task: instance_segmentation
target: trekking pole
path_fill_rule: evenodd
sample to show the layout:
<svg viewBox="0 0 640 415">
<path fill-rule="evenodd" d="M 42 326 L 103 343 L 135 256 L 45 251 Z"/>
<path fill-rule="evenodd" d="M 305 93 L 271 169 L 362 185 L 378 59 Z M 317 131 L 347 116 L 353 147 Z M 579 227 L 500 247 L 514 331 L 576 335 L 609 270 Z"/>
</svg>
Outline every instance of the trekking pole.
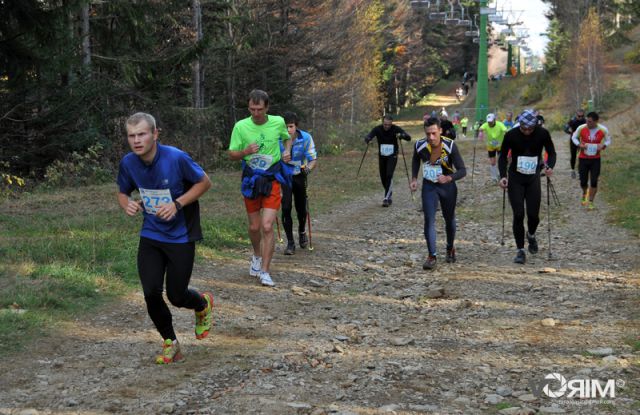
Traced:
<svg viewBox="0 0 640 415">
<path fill-rule="evenodd" d="M 308 248 L 309 252 L 314 250 L 312 242 L 312 233 L 311 218 L 308 201 L 307 197 L 306 203 L 308 232 L 309 234 L 309 243 Z"/>
<path fill-rule="evenodd" d="M 277 214 L 276 216 L 276 225 L 278 238 L 278 242 L 281 243 L 283 242 L 283 240 L 281 236 L 280 227 L 280 225 L 279 220 Z"/>
<path fill-rule="evenodd" d="M 367 142 L 367 146 L 363 155 L 358 169 L 357 172 L 356 178 L 358 178 L 359 174 L 360 171 L 365 158 L 369 147 L 369 142 Z"/>
<path fill-rule="evenodd" d="M 472 168 L 472 172 L 471 179 L 472 189 L 474 189 L 474 180 L 475 166 L 476 150 L 476 146 L 478 138 L 478 132 L 477 129 L 474 135 L 474 144 L 473 149 Z"/>
<path fill-rule="evenodd" d="M 501 242 L 501 246 L 504 246 L 504 242 L 505 222 L 505 218 L 506 198 L 506 189 L 507 188 L 503 189 L 502 208 L 502 229 Z"/>
<path fill-rule="evenodd" d="M 401 140 L 399 140 L 399 143 L 402 155 L 406 173 L 408 181 L 409 188 L 413 203 L 415 204 L 416 201 L 414 191 L 411 190 L 411 180 L 408 171 L 408 169 L 404 152 Z"/>
<path fill-rule="evenodd" d="M 555 190 L 555 188 L 552 182 L 549 182 L 551 189 L 551 193 L 554 200 L 555 205 L 558 207 L 560 207 L 561 206 L 559 198 Z"/>
<path fill-rule="evenodd" d="M 550 215 L 550 195 L 551 181 L 549 177 L 547 176 L 547 219 L 548 241 L 548 259 L 550 260 L 552 259 L 551 240 L 551 236 Z"/>
</svg>

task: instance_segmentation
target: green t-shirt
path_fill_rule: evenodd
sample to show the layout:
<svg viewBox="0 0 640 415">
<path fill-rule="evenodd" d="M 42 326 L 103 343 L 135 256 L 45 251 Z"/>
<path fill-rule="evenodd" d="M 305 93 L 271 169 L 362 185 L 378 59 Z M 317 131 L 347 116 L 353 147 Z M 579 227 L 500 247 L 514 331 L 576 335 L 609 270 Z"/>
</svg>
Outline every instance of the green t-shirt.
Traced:
<svg viewBox="0 0 640 415">
<path fill-rule="evenodd" d="M 467 117 L 465 117 L 460 120 L 460 125 L 463 127 L 467 127 L 468 123 L 468 121 L 469 121 Z"/>
<path fill-rule="evenodd" d="M 505 134 L 508 130 L 506 126 L 500 121 L 496 121 L 494 126 L 491 128 L 487 122 L 481 125 L 480 129 L 484 132 L 487 148 L 494 149 L 500 149 Z"/>
<path fill-rule="evenodd" d="M 244 150 L 250 143 L 257 143 L 260 147 L 258 153 L 248 155 L 243 158 L 253 169 L 265 170 L 281 160 L 281 153 L 280 140 L 285 141 L 289 139 L 287 128 L 283 118 L 279 116 L 271 115 L 267 115 L 267 120 L 264 124 L 260 125 L 255 124 L 250 117 L 241 120 L 236 123 L 232 132 L 229 148 L 230 151 L 239 151 Z"/>
</svg>

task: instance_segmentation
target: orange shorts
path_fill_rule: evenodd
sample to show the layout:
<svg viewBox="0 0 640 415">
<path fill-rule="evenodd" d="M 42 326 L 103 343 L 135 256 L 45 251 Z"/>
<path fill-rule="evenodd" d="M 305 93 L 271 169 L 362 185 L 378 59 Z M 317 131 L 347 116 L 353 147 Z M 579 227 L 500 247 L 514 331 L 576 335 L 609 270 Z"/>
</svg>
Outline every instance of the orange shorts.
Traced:
<svg viewBox="0 0 640 415">
<path fill-rule="evenodd" d="M 263 208 L 267 208 L 277 210 L 280 208 L 281 202 L 281 188 L 280 183 L 275 180 L 272 183 L 272 190 L 270 196 L 260 196 L 254 199 L 244 198 L 245 206 L 248 213 L 252 213 L 259 212 Z"/>
</svg>

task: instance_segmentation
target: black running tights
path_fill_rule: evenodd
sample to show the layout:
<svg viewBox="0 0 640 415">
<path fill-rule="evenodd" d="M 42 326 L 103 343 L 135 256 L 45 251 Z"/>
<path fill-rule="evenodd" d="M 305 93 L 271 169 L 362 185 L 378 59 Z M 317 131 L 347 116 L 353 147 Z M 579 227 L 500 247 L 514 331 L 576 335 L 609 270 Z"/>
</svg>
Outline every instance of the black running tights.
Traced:
<svg viewBox="0 0 640 415">
<path fill-rule="evenodd" d="M 292 190 L 286 186 L 282 186 L 282 218 L 284 230 L 287 237 L 288 241 L 293 241 L 293 235 L 292 202 L 295 203 L 295 207 L 298 221 L 298 233 L 305 232 L 305 224 L 307 213 L 307 194 L 306 192 L 307 180 L 305 172 L 293 176 L 292 181 Z"/>
<path fill-rule="evenodd" d="M 525 231 L 524 227 L 525 207 L 526 205 L 526 210 L 528 230 L 529 234 L 535 234 L 540 220 L 539 215 L 541 199 L 541 187 L 539 174 L 531 175 L 534 177 L 522 179 L 510 173 L 508 183 L 508 193 L 509 199 L 513 212 L 513 232 L 517 248 L 524 249 Z"/>
<path fill-rule="evenodd" d="M 173 327 L 171 313 L 163 298 L 163 288 L 166 273 L 166 291 L 168 299 L 173 306 L 202 311 L 206 306 L 206 302 L 197 291 L 188 288 L 193 266 L 195 251 L 195 242 L 185 243 L 165 243 L 141 237 L 139 245 L 137 262 L 139 275 L 149 316 L 163 339 L 177 339 Z"/>
<path fill-rule="evenodd" d="M 397 163 L 397 155 L 393 155 L 389 156 L 379 156 L 379 169 L 380 177 L 385 193 L 385 198 L 390 198 L 392 193 L 392 182 L 393 176 Z"/>
</svg>

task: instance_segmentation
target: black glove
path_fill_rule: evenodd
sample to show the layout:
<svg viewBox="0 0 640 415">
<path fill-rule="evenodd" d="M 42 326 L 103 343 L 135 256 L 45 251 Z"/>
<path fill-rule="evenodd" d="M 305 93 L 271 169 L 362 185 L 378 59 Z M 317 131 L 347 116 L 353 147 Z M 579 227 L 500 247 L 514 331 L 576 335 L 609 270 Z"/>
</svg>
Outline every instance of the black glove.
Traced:
<svg viewBox="0 0 640 415">
<path fill-rule="evenodd" d="M 365 143 L 368 144 L 372 141 L 373 138 L 371 137 L 365 137 L 364 140 Z"/>
</svg>

